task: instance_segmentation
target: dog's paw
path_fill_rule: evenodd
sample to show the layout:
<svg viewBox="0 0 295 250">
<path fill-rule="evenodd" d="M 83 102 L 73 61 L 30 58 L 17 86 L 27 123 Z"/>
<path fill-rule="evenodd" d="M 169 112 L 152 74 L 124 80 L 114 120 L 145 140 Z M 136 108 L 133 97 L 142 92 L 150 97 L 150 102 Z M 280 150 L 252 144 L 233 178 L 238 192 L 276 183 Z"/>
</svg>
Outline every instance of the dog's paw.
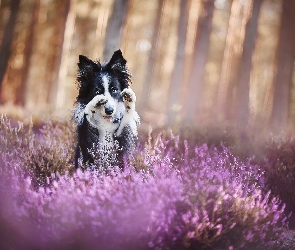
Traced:
<svg viewBox="0 0 295 250">
<path fill-rule="evenodd" d="M 98 95 L 94 97 L 91 102 L 93 102 L 94 106 L 95 107 L 99 107 L 107 103 L 108 100 L 107 99 L 104 95 Z"/>
<path fill-rule="evenodd" d="M 103 95 L 99 95 L 95 96 L 86 106 L 85 109 L 85 113 L 88 114 L 93 114 L 98 110 L 96 109 L 103 105 L 107 103 L 107 100 L 105 96 Z"/>
<path fill-rule="evenodd" d="M 126 112 L 129 113 L 131 109 L 132 110 L 135 110 L 136 95 L 135 94 L 131 88 L 128 88 L 124 89 L 121 93 L 121 95 L 125 104 Z"/>
</svg>

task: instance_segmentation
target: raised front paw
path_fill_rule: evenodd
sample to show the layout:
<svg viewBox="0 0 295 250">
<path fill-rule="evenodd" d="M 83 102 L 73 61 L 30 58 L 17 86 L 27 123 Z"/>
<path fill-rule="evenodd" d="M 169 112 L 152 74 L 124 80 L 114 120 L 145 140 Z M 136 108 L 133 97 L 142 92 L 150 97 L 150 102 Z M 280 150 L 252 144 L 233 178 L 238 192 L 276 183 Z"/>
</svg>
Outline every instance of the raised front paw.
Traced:
<svg viewBox="0 0 295 250">
<path fill-rule="evenodd" d="M 107 103 L 107 98 L 103 95 L 98 95 L 96 96 L 92 99 L 91 104 L 92 102 L 94 107 L 98 107 L 103 105 Z"/>
<path fill-rule="evenodd" d="M 129 112 L 131 110 L 135 110 L 136 95 L 135 94 L 131 88 L 128 88 L 124 89 L 121 93 L 121 95 L 125 104 L 126 111 Z"/>
<path fill-rule="evenodd" d="M 107 100 L 105 96 L 103 95 L 98 95 L 94 97 L 86 106 L 85 110 L 86 114 L 92 114 L 90 113 L 94 114 L 100 106 L 101 106 L 107 103 Z"/>
</svg>

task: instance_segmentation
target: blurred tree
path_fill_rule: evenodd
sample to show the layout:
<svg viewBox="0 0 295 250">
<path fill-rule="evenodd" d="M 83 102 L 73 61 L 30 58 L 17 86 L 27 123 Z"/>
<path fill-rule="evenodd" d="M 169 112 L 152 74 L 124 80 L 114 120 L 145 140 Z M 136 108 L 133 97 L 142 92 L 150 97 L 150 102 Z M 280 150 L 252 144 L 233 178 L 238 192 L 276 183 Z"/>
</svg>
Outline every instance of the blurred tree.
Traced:
<svg viewBox="0 0 295 250">
<path fill-rule="evenodd" d="M 92 53 L 92 58 L 98 58 L 102 60 L 103 58 L 104 44 L 106 32 L 106 28 L 108 23 L 108 18 L 113 9 L 114 1 L 115 0 L 103 1 L 92 0 L 91 12 L 94 13 L 90 16 L 92 16 L 96 23 L 94 29 L 94 27 L 90 30 L 94 31 L 95 29 L 94 37 L 91 39 L 93 43 L 92 48 L 93 46 Z M 130 7 L 131 3 L 129 3 L 128 8 L 128 17 L 130 14 Z M 124 28 L 124 32 L 126 30 L 125 26 Z M 127 22 L 127 19 L 125 19 L 125 22 Z M 124 40 L 124 37 L 120 39 Z M 83 46 L 84 48 L 85 50 L 85 46 Z M 88 23 L 89 25 L 89 20 Z M 78 23 L 77 21 L 76 24 Z"/>
<path fill-rule="evenodd" d="M 292 78 L 294 68 L 295 56 L 295 31 L 294 27 L 295 21 L 295 1 L 291 0 L 283 0 L 282 5 L 281 24 L 280 29 L 279 40 L 277 49 L 276 54 L 276 68 L 274 80 L 274 94 L 272 116 L 272 125 L 274 129 L 283 129 L 288 123 L 291 96 Z"/>
<path fill-rule="evenodd" d="M 70 10 L 71 0 L 66 0 L 64 1 L 56 1 L 55 6 L 56 12 L 54 22 L 54 29 L 50 45 L 52 49 L 51 53 L 48 56 L 48 69 L 46 72 L 47 78 L 46 76 L 48 92 L 47 93 L 47 103 L 54 106 L 56 105 L 58 88 L 58 77 L 59 71 L 61 64 L 61 60 L 63 51 L 63 47 L 66 24 Z"/>
<path fill-rule="evenodd" d="M 214 0 L 202 0 L 201 11 L 199 15 L 197 26 L 196 37 L 195 39 L 193 61 L 189 80 L 190 82 L 188 87 L 189 91 L 186 105 L 184 111 L 186 115 L 185 118 L 186 121 L 196 120 L 198 116 L 198 112 L 202 103 L 202 96 L 205 67 L 208 57 L 209 50 L 210 36 L 212 26 L 212 22 L 214 6 Z"/>
<path fill-rule="evenodd" d="M 22 105 L 29 109 L 44 107 L 49 104 L 54 108 L 72 106 L 76 93 L 75 85 L 77 54 L 83 54 L 99 58 L 103 54 L 102 60 L 108 60 L 115 49 L 123 45 L 128 59 L 128 63 L 134 75 L 134 88 L 138 96 L 138 107 L 141 111 L 149 109 L 144 115 L 155 115 L 165 121 L 166 110 L 171 123 L 184 115 L 188 119 L 196 121 L 201 111 L 211 117 L 211 108 L 219 118 L 236 118 L 240 125 L 245 126 L 249 118 L 249 107 L 254 122 L 258 121 L 262 115 L 265 122 L 271 119 L 274 125 L 282 127 L 295 117 L 295 79 L 291 84 L 294 73 L 295 47 L 295 30 L 291 28 L 295 21 L 293 14 L 295 1 L 251 0 L 151 0 L 146 3 L 135 0 L 48 0 L 44 1 L 38 0 L 25 1 L 15 0 L 0 1 L 0 86 L 2 101 Z M 276 28 L 281 25 L 280 36 L 276 36 Z M 282 5 L 281 23 L 279 16 Z M 257 28 L 260 34 L 257 40 Z M 290 109 L 294 113 L 290 118 Z M 289 98 L 292 91 L 293 99 Z M 129 25 L 125 25 L 127 18 Z M 217 98 L 218 108 L 215 104 Z"/>
<path fill-rule="evenodd" d="M 152 38 L 150 54 L 148 59 L 145 77 L 142 88 L 141 93 L 141 97 L 138 107 L 139 105 L 139 110 L 143 110 L 147 107 L 149 99 L 151 93 L 152 81 L 153 69 L 154 67 L 157 54 L 157 45 L 159 37 L 161 23 L 162 11 L 165 0 L 159 0 L 158 3 L 157 13 L 156 18 L 154 25 Z"/>
<path fill-rule="evenodd" d="M 180 90 L 183 78 L 183 71 L 185 55 L 185 49 L 187 30 L 189 13 L 188 12 L 189 0 L 181 0 L 179 4 L 180 4 L 180 12 L 178 24 L 178 39 L 176 56 L 174 65 L 173 74 L 170 87 L 170 94 L 169 92 L 167 107 L 168 123 L 171 124 L 175 121 L 175 110 L 179 104 L 180 94 Z"/>
<path fill-rule="evenodd" d="M 52 83 L 52 79 L 54 75 L 52 72 L 53 68 L 49 63 L 49 59 L 55 52 L 52 44 L 52 40 L 54 35 L 54 30 L 55 26 L 53 24 L 57 18 L 56 15 L 55 0 L 49 0 L 46 2 L 40 0 L 40 5 L 37 19 L 34 25 L 35 25 L 34 29 L 35 37 L 36 38 L 32 37 L 33 47 L 32 54 L 30 60 L 30 65 L 27 80 L 26 79 L 25 107 L 31 109 L 35 109 L 37 105 L 40 109 L 40 107 L 44 107 L 47 103 L 48 89 L 49 91 L 48 85 Z M 34 4 L 31 4 L 31 6 L 27 13 L 26 17 L 30 19 L 26 28 L 28 30 L 30 26 L 30 22 L 32 17 L 32 12 L 34 8 Z M 27 49 L 25 46 L 23 54 L 25 54 Z M 26 42 L 24 39 L 24 45 Z"/>
<path fill-rule="evenodd" d="M 249 116 L 249 101 L 250 81 L 250 77 L 252 62 L 252 57 L 255 47 L 255 43 L 257 36 L 258 20 L 261 7 L 263 0 L 253 0 L 252 5 L 252 11 L 246 25 L 245 37 L 243 45 L 243 49 L 242 53 L 241 62 L 239 69 L 237 85 L 237 92 L 235 100 L 236 104 L 236 111 L 238 123 L 242 128 L 248 124 Z"/>
<path fill-rule="evenodd" d="M 129 0 L 114 0 L 113 10 L 108 20 L 106 31 L 105 41 L 104 46 L 103 59 L 106 61 L 110 60 L 111 57 L 114 51 L 120 48 L 122 33 L 125 24 L 125 20 L 127 13 L 128 8 Z"/>
<path fill-rule="evenodd" d="M 13 33 L 16 22 L 20 4 L 20 0 L 12 0 L 11 3 L 11 7 L 10 16 L 6 25 L 5 29 L 3 33 L 0 49 L 0 105 L 2 102 L 2 84 L 3 80 L 6 70 L 10 55 L 11 51 L 11 45 L 13 37 Z"/>
<path fill-rule="evenodd" d="M 234 106 L 234 97 L 236 89 L 239 76 L 239 71 L 245 36 L 246 24 L 249 19 L 253 2 L 253 0 L 247 1 L 234 0 L 232 4 L 228 30 L 226 40 L 226 44 L 225 46 L 221 72 L 219 83 L 218 100 L 218 106 L 216 110 L 217 112 L 216 116 L 220 119 L 232 119 L 234 115 L 233 112 L 235 111 Z"/>
<path fill-rule="evenodd" d="M 64 37 L 63 38 L 62 49 L 60 61 L 60 65 L 58 71 L 58 77 L 57 81 L 56 96 L 54 100 L 53 98 L 54 104 L 53 102 L 54 107 L 59 108 L 65 107 L 69 105 L 69 103 L 65 100 L 68 100 L 70 95 L 67 95 L 67 81 L 68 67 L 70 64 L 70 52 L 71 44 L 73 39 L 73 35 L 75 30 L 74 25 L 75 27 L 75 18 L 76 16 L 74 11 L 73 2 L 71 2 L 69 8 L 67 17 L 65 25 Z"/>
<path fill-rule="evenodd" d="M 38 18 L 40 6 L 40 0 L 35 0 L 34 3 L 32 12 L 31 19 L 26 35 L 24 53 L 23 58 L 24 56 L 24 61 L 22 69 L 21 76 L 20 85 L 17 87 L 16 92 L 16 104 L 19 105 L 24 106 L 25 104 L 25 100 L 27 87 L 27 83 L 29 72 L 31 65 L 31 59 L 33 50 L 33 46 L 35 37 L 35 27 L 38 21 Z"/>
</svg>

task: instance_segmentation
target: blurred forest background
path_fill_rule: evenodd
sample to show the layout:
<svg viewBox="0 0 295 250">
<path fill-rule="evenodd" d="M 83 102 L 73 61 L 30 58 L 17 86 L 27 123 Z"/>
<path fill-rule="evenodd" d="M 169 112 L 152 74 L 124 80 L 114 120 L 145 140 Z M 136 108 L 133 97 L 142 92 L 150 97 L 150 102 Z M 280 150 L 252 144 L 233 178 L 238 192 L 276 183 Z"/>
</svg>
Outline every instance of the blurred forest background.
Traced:
<svg viewBox="0 0 295 250">
<path fill-rule="evenodd" d="M 274 129 L 295 129 L 295 0 L 114 0 L 0 0 L 0 102 L 3 107 L 43 113 L 59 110 L 69 111 L 73 106 L 77 93 L 75 82 L 77 71 L 78 54 L 83 54 L 94 60 L 108 61 L 114 50 L 121 48 L 133 76 L 132 87 L 137 96 L 137 107 L 143 121 L 156 126 L 190 123 L 196 124 L 223 123 L 235 124 L 243 128 L 256 125 Z"/>
</svg>

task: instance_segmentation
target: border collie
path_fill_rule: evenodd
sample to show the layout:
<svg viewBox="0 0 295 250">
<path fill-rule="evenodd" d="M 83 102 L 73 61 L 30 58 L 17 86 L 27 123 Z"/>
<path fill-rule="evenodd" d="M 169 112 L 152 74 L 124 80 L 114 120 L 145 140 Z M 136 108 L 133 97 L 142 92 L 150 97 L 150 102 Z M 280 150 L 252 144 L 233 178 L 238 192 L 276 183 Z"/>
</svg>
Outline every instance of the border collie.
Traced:
<svg viewBox="0 0 295 250">
<path fill-rule="evenodd" d="M 135 94 L 129 85 L 131 76 L 126 66 L 126 60 L 123 58 L 121 50 L 117 50 L 113 55 L 109 62 L 103 65 L 99 62 L 95 62 L 82 55 L 79 56 L 77 83 L 79 91 L 73 111 L 73 117 L 77 124 L 77 144 L 75 156 L 75 167 L 79 168 L 79 159 L 81 159 L 84 165 L 92 166 L 93 163 L 107 167 L 109 164 L 123 167 L 124 159 L 130 155 L 134 149 L 138 135 L 137 131 L 140 121 L 140 119 L 135 109 L 136 98 Z M 102 166 L 95 166 L 96 169 Z M 96 161 L 97 157 L 99 161 Z"/>
</svg>

